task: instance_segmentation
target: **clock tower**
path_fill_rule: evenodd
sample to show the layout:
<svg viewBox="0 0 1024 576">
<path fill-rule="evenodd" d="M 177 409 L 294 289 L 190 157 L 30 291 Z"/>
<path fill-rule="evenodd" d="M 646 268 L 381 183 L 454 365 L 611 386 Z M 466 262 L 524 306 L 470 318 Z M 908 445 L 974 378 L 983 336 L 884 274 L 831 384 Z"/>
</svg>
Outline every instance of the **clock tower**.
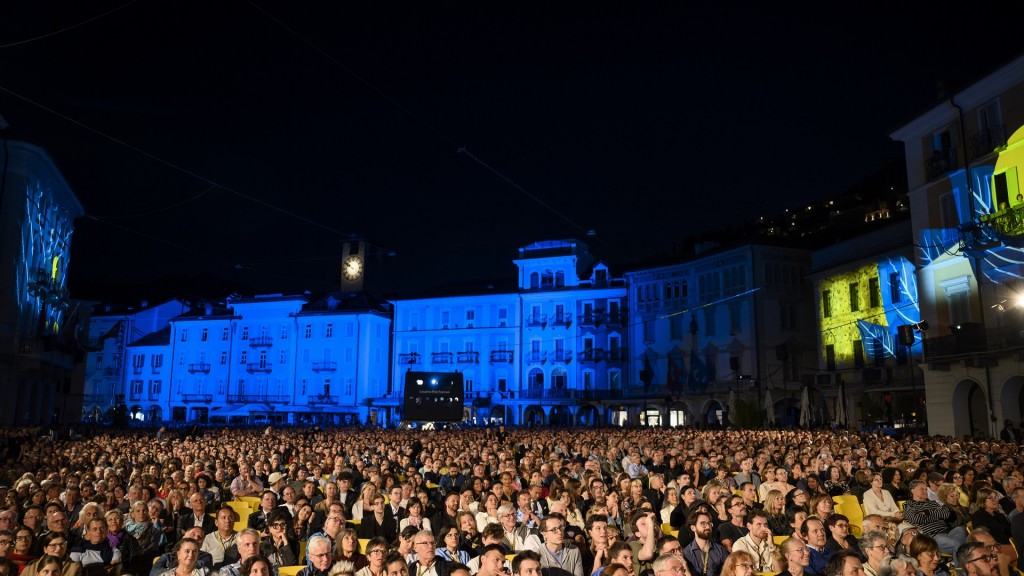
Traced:
<svg viewBox="0 0 1024 576">
<path fill-rule="evenodd" d="M 366 252 L 366 243 L 362 239 L 343 242 L 341 268 L 341 292 L 359 292 L 363 290 L 363 281 L 365 276 Z"/>
</svg>

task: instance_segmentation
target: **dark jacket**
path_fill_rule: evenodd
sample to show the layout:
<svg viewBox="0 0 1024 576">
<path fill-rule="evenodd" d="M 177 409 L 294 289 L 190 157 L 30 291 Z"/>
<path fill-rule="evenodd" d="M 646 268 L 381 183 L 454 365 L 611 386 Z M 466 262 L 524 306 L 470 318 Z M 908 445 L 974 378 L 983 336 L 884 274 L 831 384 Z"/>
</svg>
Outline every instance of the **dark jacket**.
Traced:
<svg viewBox="0 0 1024 576">
<path fill-rule="evenodd" d="M 176 525 L 177 533 L 179 537 L 184 534 L 186 530 L 195 526 L 195 516 L 190 510 L 188 514 L 182 514 L 178 519 Z M 202 517 L 202 527 L 204 531 L 204 535 L 209 534 L 217 530 L 214 518 L 204 513 Z"/>
</svg>

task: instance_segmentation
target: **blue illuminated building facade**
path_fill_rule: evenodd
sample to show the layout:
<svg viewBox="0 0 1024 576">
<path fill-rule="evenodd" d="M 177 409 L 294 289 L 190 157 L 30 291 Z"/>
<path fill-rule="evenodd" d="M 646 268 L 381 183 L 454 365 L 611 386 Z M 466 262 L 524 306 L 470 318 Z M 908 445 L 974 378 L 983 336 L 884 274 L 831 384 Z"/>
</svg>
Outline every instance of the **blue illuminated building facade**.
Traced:
<svg viewBox="0 0 1024 576">
<path fill-rule="evenodd" d="M 1020 296 L 1024 291 L 1024 232 L 1021 228 L 1024 194 L 1018 177 L 1024 167 L 1024 129 L 1024 57 L 1020 57 L 923 114 L 890 135 L 904 145 L 912 211 L 914 260 L 917 269 L 921 317 L 929 326 L 923 334 L 923 363 L 929 433 L 955 435 L 997 435 L 1005 418 L 1018 424 L 1024 417 L 1024 373 L 1019 362 L 1023 347 Z"/>
<path fill-rule="evenodd" d="M 214 423 L 241 423 L 340 424 L 376 421 L 372 400 L 386 395 L 390 332 L 388 305 L 373 304 L 364 295 L 333 293 L 312 301 L 306 296 L 270 295 L 228 298 L 224 306 L 207 304 L 165 319 L 161 313 L 179 305 L 175 301 L 121 319 L 107 333 L 104 350 L 91 354 L 90 365 L 95 383 L 109 372 L 117 379 L 117 366 L 98 359 L 99 355 L 114 357 L 123 342 L 125 360 L 115 398 L 124 404 L 133 420 Z M 146 318 L 153 331 L 127 342 L 121 335 L 139 324 L 140 318 Z M 86 417 L 95 416 L 96 408 L 86 407 Z"/>
<path fill-rule="evenodd" d="M 590 425 L 611 422 L 622 409 L 620 402 L 629 361 L 627 293 L 623 279 L 610 277 L 608 267 L 591 255 L 586 244 L 575 240 L 540 241 L 519 249 L 515 263 L 518 269 L 517 287 L 504 291 L 486 288 L 471 294 L 394 300 L 395 326 L 391 389 L 395 392 L 383 402 L 392 420 L 401 418 L 401 397 L 406 371 L 461 371 L 466 389 L 466 419 L 476 423 L 504 422 L 520 425 Z"/>
<path fill-rule="evenodd" d="M 3 140 L 0 150 L 0 264 L 0 390 L 6 400 L 0 404 L 0 426 L 75 421 L 77 416 L 82 376 L 80 327 L 87 325 L 89 308 L 69 299 L 67 277 L 75 219 L 84 213 L 79 201 L 48 154 L 39 147 L 21 141 Z M 0 129 L 7 127 L 0 117 Z"/>
</svg>

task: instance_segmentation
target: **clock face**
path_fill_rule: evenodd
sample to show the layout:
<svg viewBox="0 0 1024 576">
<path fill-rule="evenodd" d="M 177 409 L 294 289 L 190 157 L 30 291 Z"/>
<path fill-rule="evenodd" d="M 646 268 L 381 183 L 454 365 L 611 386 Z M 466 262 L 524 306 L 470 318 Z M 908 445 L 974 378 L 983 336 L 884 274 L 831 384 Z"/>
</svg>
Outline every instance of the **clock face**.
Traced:
<svg viewBox="0 0 1024 576">
<path fill-rule="evenodd" d="M 357 280 L 363 275 L 363 263 L 360 257 L 353 255 L 345 259 L 343 263 L 342 273 L 344 278 L 351 281 Z"/>
</svg>

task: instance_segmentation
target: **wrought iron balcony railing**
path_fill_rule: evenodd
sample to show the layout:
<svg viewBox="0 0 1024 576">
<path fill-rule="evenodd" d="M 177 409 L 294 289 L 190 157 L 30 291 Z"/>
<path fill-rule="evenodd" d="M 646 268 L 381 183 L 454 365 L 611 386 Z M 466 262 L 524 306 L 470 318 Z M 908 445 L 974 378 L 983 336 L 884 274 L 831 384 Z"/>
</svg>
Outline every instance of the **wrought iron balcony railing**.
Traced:
<svg viewBox="0 0 1024 576">
<path fill-rule="evenodd" d="M 247 363 L 247 372 L 252 373 L 270 373 L 272 370 L 272 364 L 267 362 L 256 362 L 252 363 Z"/>
<path fill-rule="evenodd" d="M 399 354 L 399 364 L 408 365 L 418 364 L 422 363 L 422 359 L 420 353 L 405 353 Z"/>
<path fill-rule="evenodd" d="M 453 364 L 453 354 L 450 352 L 432 352 L 431 355 L 431 360 L 433 364 Z"/>
<path fill-rule="evenodd" d="M 290 398 L 286 395 L 251 394 L 236 394 L 227 396 L 227 402 L 233 404 L 257 403 L 272 404 L 285 404 L 289 402 Z"/>
<path fill-rule="evenodd" d="M 475 351 L 466 351 L 462 352 L 457 352 L 457 362 L 461 364 L 475 364 L 479 363 L 479 352 Z"/>
<path fill-rule="evenodd" d="M 188 369 L 189 373 L 210 373 L 211 369 L 211 365 L 209 363 L 202 362 L 198 363 L 190 363 Z"/>
<path fill-rule="evenodd" d="M 265 347 L 269 347 L 273 345 L 273 338 L 270 336 L 258 336 L 249 339 L 249 346 L 252 348 Z"/>
<path fill-rule="evenodd" d="M 514 354 L 512 350 L 495 350 L 490 352 L 489 357 L 491 363 L 506 362 L 510 364 L 513 363 L 514 358 Z"/>
<path fill-rule="evenodd" d="M 182 402 L 187 403 L 201 402 L 202 403 L 211 403 L 213 398 L 213 394 L 182 394 L 181 396 Z"/>
<path fill-rule="evenodd" d="M 312 366 L 313 371 L 318 372 L 333 372 L 337 370 L 337 362 L 331 361 L 325 361 L 323 362 L 314 362 Z"/>
</svg>

